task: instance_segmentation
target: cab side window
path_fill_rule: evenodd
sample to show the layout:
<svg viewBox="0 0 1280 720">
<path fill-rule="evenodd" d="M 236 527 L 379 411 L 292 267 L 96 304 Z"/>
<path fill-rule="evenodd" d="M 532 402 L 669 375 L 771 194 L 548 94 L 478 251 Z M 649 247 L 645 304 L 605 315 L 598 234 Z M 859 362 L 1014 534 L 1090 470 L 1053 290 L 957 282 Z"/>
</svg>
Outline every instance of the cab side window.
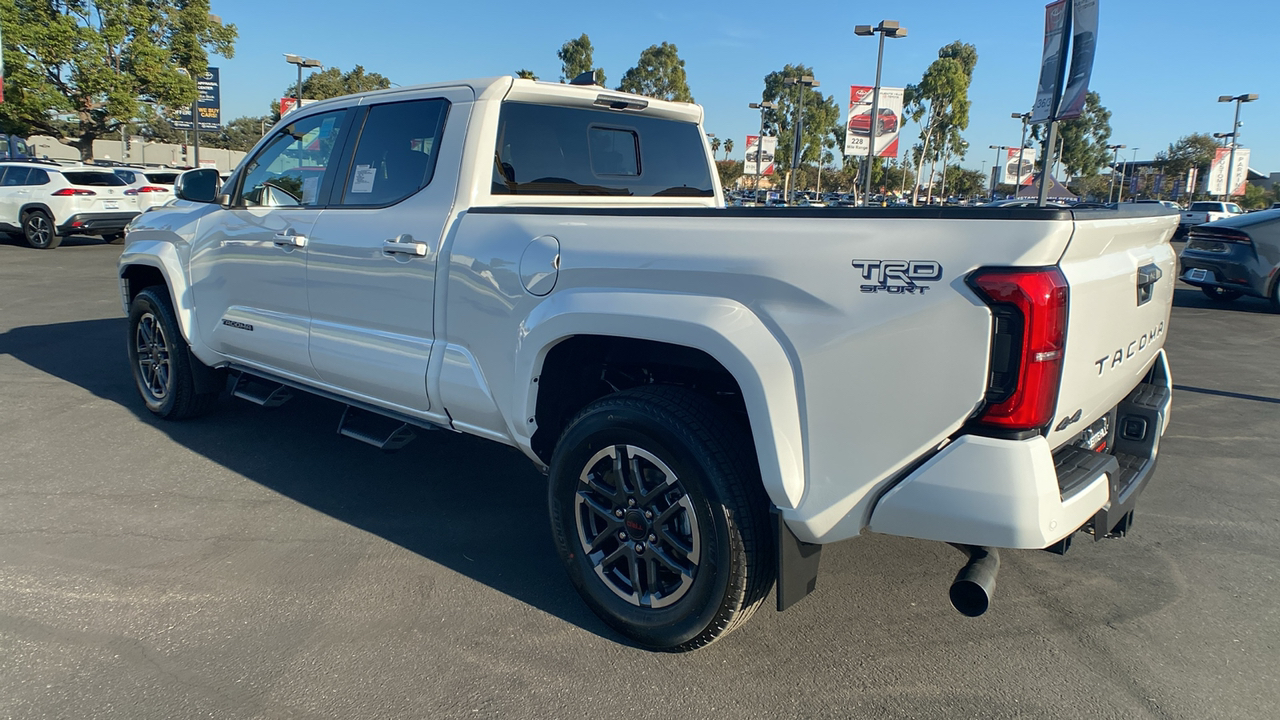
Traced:
<svg viewBox="0 0 1280 720">
<path fill-rule="evenodd" d="M 340 143 L 346 109 L 301 118 L 279 130 L 267 145 L 244 167 L 244 179 L 234 205 L 252 207 L 304 207 L 324 204 L 321 190 L 324 178 L 334 160 Z"/>
<path fill-rule="evenodd" d="M 449 102 L 440 98 L 372 105 L 363 124 L 341 196 L 341 204 L 345 206 L 387 206 L 401 201 L 427 186 L 431 180 L 449 107 Z"/>
</svg>

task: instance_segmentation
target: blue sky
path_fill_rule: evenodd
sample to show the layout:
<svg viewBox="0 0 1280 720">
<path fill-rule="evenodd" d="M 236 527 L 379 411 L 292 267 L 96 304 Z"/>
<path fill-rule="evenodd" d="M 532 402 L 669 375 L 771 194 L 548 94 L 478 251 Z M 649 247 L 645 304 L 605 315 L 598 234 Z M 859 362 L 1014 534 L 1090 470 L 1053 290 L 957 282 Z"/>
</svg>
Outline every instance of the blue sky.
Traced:
<svg viewBox="0 0 1280 720">
<path fill-rule="evenodd" d="M 745 135 L 755 133 L 760 116 L 746 105 L 759 99 L 765 75 L 792 62 L 812 66 L 824 92 L 846 106 L 849 84 L 873 84 L 877 42 L 853 35 L 853 26 L 893 18 L 909 29 L 908 38 L 886 41 L 883 85 L 915 83 L 941 47 L 957 39 L 974 44 L 980 54 L 971 89 L 971 124 L 965 135 L 972 149 L 963 164 L 977 169 L 991 160 L 989 145 L 1017 145 L 1021 127 L 1009 114 L 1029 109 L 1034 99 L 1043 35 L 1044 0 L 993 0 L 975 3 L 916 1 L 885 9 L 869 4 L 779 3 L 755 15 L 759 3 L 639 2 L 410 2 L 406 0 L 367 0 L 357 3 L 317 0 L 310 5 L 213 0 L 213 11 L 240 28 L 235 59 L 210 58 L 222 71 L 223 119 L 267 113 L 269 102 L 296 80 L 296 68 L 285 63 L 281 53 L 298 53 L 347 71 L 357 63 L 402 85 L 506 74 L 528 67 L 546 81 L 559 79 L 558 47 L 585 31 L 613 87 L 646 47 L 666 41 L 678 46 L 695 100 L 706 108 L 706 131 L 735 139 L 735 156 L 741 159 Z M 1276 39 L 1280 34 L 1280 3 L 1254 0 L 1209 5 L 1187 0 L 1101 0 L 1099 34 L 1092 84 L 1112 113 L 1112 143 L 1127 144 L 1126 156 L 1147 159 L 1183 135 L 1195 132 L 1229 132 L 1234 105 L 1216 103 L 1218 95 L 1256 93 L 1262 97 L 1242 109 L 1241 145 L 1252 148 L 1251 168 L 1280 173 L 1280 79 Z M 906 134 L 913 137 L 919 128 L 908 124 Z"/>
</svg>

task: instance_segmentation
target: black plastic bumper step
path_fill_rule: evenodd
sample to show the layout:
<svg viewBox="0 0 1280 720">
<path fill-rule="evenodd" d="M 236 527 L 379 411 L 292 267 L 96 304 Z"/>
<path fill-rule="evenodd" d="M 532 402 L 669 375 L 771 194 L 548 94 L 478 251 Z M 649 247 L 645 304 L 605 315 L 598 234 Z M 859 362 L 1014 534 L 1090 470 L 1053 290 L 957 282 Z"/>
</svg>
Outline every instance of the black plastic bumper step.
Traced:
<svg viewBox="0 0 1280 720">
<path fill-rule="evenodd" d="M 235 397 L 241 398 L 261 406 L 270 408 L 282 405 L 293 397 L 293 392 L 289 387 L 279 383 L 241 373 L 236 379 L 232 394 Z"/>
<path fill-rule="evenodd" d="M 361 441 L 388 452 L 402 448 L 416 437 L 413 427 L 407 423 L 353 407 L 348 405 L 344 409 L 338 428 L 338 434 Z"/>
</svg>

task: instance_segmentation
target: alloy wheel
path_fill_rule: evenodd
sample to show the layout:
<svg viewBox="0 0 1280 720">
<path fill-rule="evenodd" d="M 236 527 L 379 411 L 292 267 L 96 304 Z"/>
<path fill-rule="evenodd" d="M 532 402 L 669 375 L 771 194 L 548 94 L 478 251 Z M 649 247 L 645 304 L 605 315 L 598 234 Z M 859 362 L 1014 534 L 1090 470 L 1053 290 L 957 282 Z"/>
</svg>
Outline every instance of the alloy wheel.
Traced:
<svg viewBox="0 0 1280 720">
<path fill-rule="evenodd" d="M 160 402 L 168 396 L 172 370 L 170 360 L 170 348 L 160 323 L 154 314 L 147 312 L 139 318 L 135 335 L 136 361 L 138 365 L 140 385 L 153 401 Z"/>
</svg>

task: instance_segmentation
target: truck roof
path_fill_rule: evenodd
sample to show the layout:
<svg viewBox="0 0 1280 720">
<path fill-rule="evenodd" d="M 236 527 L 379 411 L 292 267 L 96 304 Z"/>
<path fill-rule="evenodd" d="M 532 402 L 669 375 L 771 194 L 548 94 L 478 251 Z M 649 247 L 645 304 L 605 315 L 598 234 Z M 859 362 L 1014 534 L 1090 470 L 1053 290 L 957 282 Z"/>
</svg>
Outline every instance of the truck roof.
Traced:
<svg viewBox="0 0 1280 720">
<path fill-rule="evenodd" d="M 367 99 L 381 99 L 398 94 L 414 93 L 435 88 L 470 86 L 477 98 L 494 97 L 509 101 L 585 107 L 606 107 L 625 113 L 636 112 L 650 116 L 697 123 L 703 119 L 703 109 L 696 104 L 667 101 L 605 88 L 597 85 L 575 85 L 518 78 L 510 76 L 465 79 L 391 88 L 321 100 L 304 106 L 308 111 L 331 105 L 346 105 L 356 96 L 362 104 Z"/>
</svg>

